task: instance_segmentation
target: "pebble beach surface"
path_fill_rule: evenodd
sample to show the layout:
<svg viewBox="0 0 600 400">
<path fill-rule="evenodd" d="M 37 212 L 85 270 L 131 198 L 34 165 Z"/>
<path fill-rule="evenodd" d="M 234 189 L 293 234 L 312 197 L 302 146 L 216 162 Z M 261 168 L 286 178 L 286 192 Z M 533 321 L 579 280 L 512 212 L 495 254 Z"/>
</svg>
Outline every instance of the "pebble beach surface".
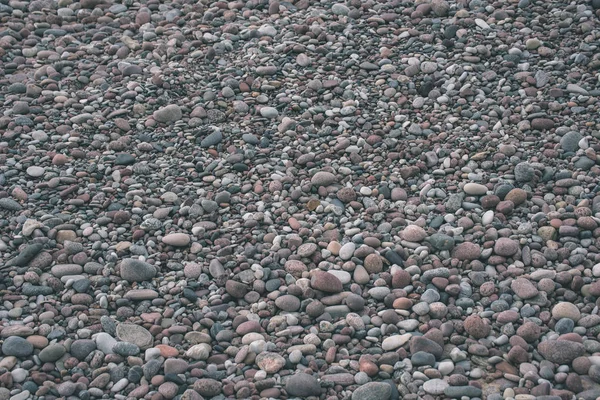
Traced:
<svg viewBox="0 0 600 400">
<path fill-rule="evenodd" d="M 392 400 L 441 399 L 594 400 L 600 396 L 600 171 L 600 1 L 477 0 L 219 1 L 0 0 L 0 400 L 105 399 L 311 399 Z"/>
</svg>

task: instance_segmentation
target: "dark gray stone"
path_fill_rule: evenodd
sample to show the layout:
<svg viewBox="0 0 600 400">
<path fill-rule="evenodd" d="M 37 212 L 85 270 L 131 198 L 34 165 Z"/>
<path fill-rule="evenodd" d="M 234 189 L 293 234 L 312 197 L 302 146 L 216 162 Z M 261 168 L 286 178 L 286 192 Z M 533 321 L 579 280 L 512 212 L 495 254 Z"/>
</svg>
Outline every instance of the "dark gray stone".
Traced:
<svg viewBox="0 0 600 400">
<path fill-rule="evenodd" d="M 27 357 L 33 353 L 33 345 L 23 338 L 18 336 L 11 336 L 4 340 L 2 347 L 2 353 L 6 356 L 13 356 L 21 358 Z"/>
</svg>

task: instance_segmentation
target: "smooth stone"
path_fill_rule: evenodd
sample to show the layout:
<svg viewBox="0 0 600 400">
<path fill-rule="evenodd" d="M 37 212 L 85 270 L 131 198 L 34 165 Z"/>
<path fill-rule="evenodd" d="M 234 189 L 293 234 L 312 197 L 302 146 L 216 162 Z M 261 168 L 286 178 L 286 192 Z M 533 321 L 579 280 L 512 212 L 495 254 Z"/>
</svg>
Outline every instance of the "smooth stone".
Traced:
<svg viewBox="0 0 600 400">
<path fill-rule="evenodd" d="M 33 345 L 23 338 L 18 336 L 12 336 L 5 339 L 2 345 L 2 351 L 3 355 L 8 356 L 14 356 L 19 358 L 23 358 L 28 356 L 33 353 Z"/>
<path fill-rule="evenodd" d="M 116 334 L 119 339 L 126 342 L 132 343 L 139 347 L 143 349 L 152 346 L 154 339 L 152 335 L 148 330 L 143 327 L 139 325 L 127 323 L 122 323 L 117 325 Z"/>
<path fill-rule="evenodd" d="M 465 184 L 463 188 L 464 192 L 469 195 L 475 195 L 479 196 L 487 194 L 488 188 L 484 185 L 481 184 L 470 182 L 466 184 Z"/>
<path fill-rule="evenodd" d="M 537 346 L 538 352 L 547 360 L 559 364 L 568 364 L 578 357 L 582 356 L 586 352 L 583 344 L 567 340 L 549 340 L 541 343 Z"/>
<path fill-rule="evenodd" d="M 42 350 L 38 355 L 38 356 L 42 362 L 54 362 L 60 359 L 66 352 L 65 347 L 61 344 L 55 343 L 57 344 L 52 344 Z"/>
<path fill-rule="evenodd" d="M 379 382 L 369 382 L 357 388 L 352 394 L 352 400 L 388 400 L 391 398 L 392 392 L 391 386 L 387 383 Z"/>
<path fill-rule="evenodd" d="M 432 395 L 440 395 L 444 394 L 444 390 L 450 385 L 447 382 L 441 379 L 432 379 L 425 382 L 424 382 L 423 386 L 423 390 L 428 393 Z"/>
<path fill-rule="evenodd" d="M 96 345 L 98 349 L 105 354 L 113 354 L 113 350 L 112 350 L 114 346 L 117 342 L 117 340 L 107 333 L 101 332 L 96 335 L 95 338 Z"/>
<path fill-rule="evenodd" d="M 333 174 L 329 172 L 325 171 L 320 171 L 315 174 L 311 179 L 311 183 L 315 186 L 319 187 L 322 186 L 328 186 L 336 182 L 337 182 L 337 177 Z"/>
<path fill-rule="evenodd" d="M 345 261 L 350 259 L 353 255 L 355 251 L 356 247 L 355 243 L 351 242 L 348 242 L 341 247 L 339 251 L 339 257 L 343 260 Z"/>
<path fill-rule="evenodd" d="M 408 342 L 412 335 L 411 333 L 407 333 L 400 335 L 396 335 L 385 338 L 382 343 L 381 346 L 384 351 L 392 351 L 398 348 L 403 346 L 404 344 Z"/>
<path fill-rule="evenodd" d="M 305 397 L 316 396 L 316 397 L 320 396 L 321 391 L 321 387 L 317 379 L 312 375 L 307 374 L 302 372 L 298 372 L 287 379 L 285 385 L 285 389 L 288 395 L 298 397 L 304 398 Z"/>
<path fill-rule="evenodd" d="M 155 276 L 157 272 L 155 267 L 143 261 L 136 259 L 129 258 L 122 261 L 120 267 L 121 273 L 121 277 L 129 282 L 142 282 L 151 280 Z"/>
<path fill-rule="evenodd" d="M 153 113 L 153 118 L 158 122 L 165 123 L 169 123 L 177 121 L 182 118 L 182 111 L 178 105 L 171 104 L 161 108 Z"/>
<path fill-rule="evenodd" d="M 571 319 L 576 322 L 581 318 L 581 313 L 578 308 L 574 304 L 567 302 L 560 302 L 552 308 L 552 317 L 557 320 L 563 318 L 567 318 Z"/>
<path fill-rule="evenodd" d="M 27 168 L 26 173 L 31 177 L 38 177 L 42 176 L 45 172 L 45 168 L 37 166 L 31 166 Z"/>
<path fill-rule="evenodd" d="M 187 246 L 190 243 L 191 239 L 189 235 L 184 233 L 172 233 L 167 235 L 162 238 L 162 242 L 169 245 L 179 247 Z"/>
</svg>

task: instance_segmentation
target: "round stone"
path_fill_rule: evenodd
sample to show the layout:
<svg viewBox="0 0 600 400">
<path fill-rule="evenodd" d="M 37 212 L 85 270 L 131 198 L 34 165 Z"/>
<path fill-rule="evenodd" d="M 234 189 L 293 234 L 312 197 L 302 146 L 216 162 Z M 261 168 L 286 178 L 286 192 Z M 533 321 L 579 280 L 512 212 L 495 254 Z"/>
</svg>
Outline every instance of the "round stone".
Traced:
<svg viewBox="0 0 600 400">
<path fill-rule="evenodd" d="M 428 236 L 424 229 L 416 225 L 409 225 L 402 231 L 401 236 L 404 240 L 411 242 L 419 242 L 423 240 Z"/>
<path fill-rule="evenodd" d="M 504 257 L 508 257 L 512 256 L 518 252 L 519 248 L 519 244 L 515 241 L 511 239 L 507 238 L 499 238 L 496 242 L 494 246 L 494 252 L 499 255 Z"/>
<path fill-rule="evenodd" d="M 476 315 L 470 315 L 464 322 L 464 328 L 467 333 L 477 339 L 485 338 L 490 334 L 491 330 L 491 326 L 483 320 L 480 316 Z"/>
<path fill-rule="evenodd" d="M 33 353 L 33 345 L 23 338 L 18 336 L 12 336 L 5 339 L 2 345 L 2 353 L 6 356 L 14 356 L 19 358 L 23 358 L 28 356 Z"/>
<path fill-rule="evenodd" d="M 562 318 L 567 318 L 572 320 L 576 322 L 581 318 L 581 313 L 579 309 L 574 304 L 567 302 L 560 302 L 552 308 L 552 317 L 557 320 L 559 320 Z"/>
<path fill-rule="evenodd" d="M 337 177 L 333 174 L 329 172 L 325 171 L 320 171 L 315 174 L 311 179 L 311 183 L 315 186 L 319 187 L 322 186 L 328 186 L 336 182 L 337 182 Z"/>
<path fill-rule="evenodd" d="M 28 167 L 26 173 L 31 177 L 38 178 L 36 177 L 41 177 L 45 172 L 45 168 L 38 166 L 31 166 L 29 167 Z"/>
<path fill-rule="evenodd" d="M 294 312 L 300 309 L 300 300 L 296 296 L 290 295 L 279 296 L 275 301 L 277 307 L 284 311 L 290 312 Z"/>
</svg>

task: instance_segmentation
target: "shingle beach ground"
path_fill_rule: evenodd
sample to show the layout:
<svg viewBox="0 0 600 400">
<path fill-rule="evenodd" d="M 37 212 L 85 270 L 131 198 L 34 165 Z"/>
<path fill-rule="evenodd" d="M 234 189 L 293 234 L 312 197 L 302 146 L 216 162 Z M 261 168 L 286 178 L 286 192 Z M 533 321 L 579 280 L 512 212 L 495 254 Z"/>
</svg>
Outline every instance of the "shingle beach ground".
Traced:
<svg viewBox="0 0 600 400">
<path fill-rule="evenodd" d="M 227 1 L 0 0 L 0 400 L 53 399 L 313 399 L 392 400 L 441 399 L 594 400 L 600 396 L 600 182 L 600 1 L 468 0 Z"/>
</svg>

